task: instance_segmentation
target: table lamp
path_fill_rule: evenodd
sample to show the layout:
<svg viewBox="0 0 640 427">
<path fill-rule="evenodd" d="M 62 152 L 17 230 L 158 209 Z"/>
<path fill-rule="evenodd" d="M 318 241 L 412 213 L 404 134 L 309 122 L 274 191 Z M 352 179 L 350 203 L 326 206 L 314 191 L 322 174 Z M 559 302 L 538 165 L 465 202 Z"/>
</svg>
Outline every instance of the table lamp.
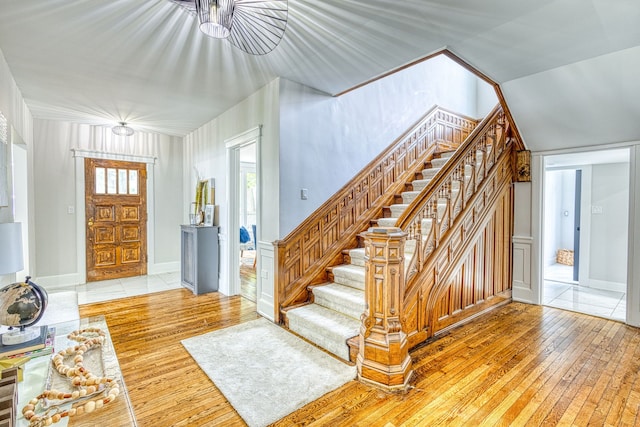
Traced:
<svg viewBox="0 0 640 427">
<path fill-rule="evenodd" d="M 11 223 L 0 223 L 0 275 L 12 274 L 22 270 L 24 268 L 23 257 L 21 223 L 17 222 L 13 222 Z"/>
<path fill-rule="evenodd" d="M 10 327 L 10 331 L 1 335 L 1 341 L 3 345 L 12 345 L 24 343 L 41 337 L 40 328 L 27 328 L 38 322 L 46 308 L 48 298 L 45 290 L 29 280 L 28 275 L 24 282 L 11 284 L 0 289 L 0 324 Z M 0 223 L 0 275 L 16 273 L 24 268 L 22 246 L 22 236 L 21 223 Z"/>
</svg>

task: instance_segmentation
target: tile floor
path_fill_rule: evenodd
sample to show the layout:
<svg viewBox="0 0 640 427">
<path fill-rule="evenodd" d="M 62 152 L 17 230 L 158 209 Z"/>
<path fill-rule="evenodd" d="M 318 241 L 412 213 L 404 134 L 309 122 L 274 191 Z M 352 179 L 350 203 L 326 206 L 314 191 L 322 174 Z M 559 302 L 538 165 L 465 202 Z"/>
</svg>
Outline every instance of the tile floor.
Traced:
<svg viewBox="0 0 640 427">
<path fill-rule="evenodd" d="M 172 272 L 162 274 L 142 276 L 120 279 L 101 281 L 55 289 L 50 291 L 53 292 L 68 290 L 75 290 L 78 294 L 78 304 L 83 304 L 92 303 L 133 296 L 162 291 L 181 288 L 180 272 Z"/>
<path fill-rule="evenodd" d="M 545 267 L 545 275 L 543 295 L 543 305 L 589 314 L 621 321 L 626 321 L 626 293 L 596 289 L 577 285 L 572 279 L 572 267 L 559 264 Z"/>
</svg>

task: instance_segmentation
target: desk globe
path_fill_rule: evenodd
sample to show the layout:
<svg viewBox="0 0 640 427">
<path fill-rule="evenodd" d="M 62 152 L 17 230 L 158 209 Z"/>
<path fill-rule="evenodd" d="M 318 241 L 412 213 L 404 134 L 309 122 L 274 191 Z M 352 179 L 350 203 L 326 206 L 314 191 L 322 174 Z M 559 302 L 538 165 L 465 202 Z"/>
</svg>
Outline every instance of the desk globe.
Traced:
<svg viewBox="0 0 640 427">
<path fill-rule="evenodd" d="M 2 345 L 12 345 L 19 344 L 33 340 L 40 336 L 40 328 L 28 328 L 40 320 L 47 306 L 48 296 L 44 289 L 29 280 L 30 276 L 26 276 L 25 282 L 14 283 L 6 286 L 0 290 L 0 324 L 9 327 L 10 331 L 6 333 L 2 334 Z"/>
</svg>

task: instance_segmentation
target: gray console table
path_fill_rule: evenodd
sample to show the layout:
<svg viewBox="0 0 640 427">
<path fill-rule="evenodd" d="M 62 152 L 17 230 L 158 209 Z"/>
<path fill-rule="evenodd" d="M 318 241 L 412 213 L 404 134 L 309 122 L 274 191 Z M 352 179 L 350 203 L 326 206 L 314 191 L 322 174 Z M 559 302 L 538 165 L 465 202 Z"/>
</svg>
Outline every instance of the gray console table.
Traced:
<svg viewBox="0 0 640 427">
<path fill-rule="evenodd" d="M 219 246 L 218 235 L 219 227 L 215 226 L 203 226 L 181 225 L 181 282 L 183 286 L 189 289 L 195 294 L 202 294 L 217 291 L 219 283 Z"/>
</svg>

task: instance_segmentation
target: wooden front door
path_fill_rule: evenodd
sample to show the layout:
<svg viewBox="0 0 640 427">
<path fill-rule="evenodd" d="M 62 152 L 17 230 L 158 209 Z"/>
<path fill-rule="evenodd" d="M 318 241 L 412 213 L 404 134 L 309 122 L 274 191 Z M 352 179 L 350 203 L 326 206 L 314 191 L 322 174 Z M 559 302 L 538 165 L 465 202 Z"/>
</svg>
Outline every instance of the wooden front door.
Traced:
<svg viewBox="0 0 640 427">
<path fill-rule="evenodd" d="M 146 205 L 146 165 L 141 163 L 85 158 L 86 250 L 87 282 L 143 275 L 147 274 L 146 227 L 147 218 Z"/>
</svg>

